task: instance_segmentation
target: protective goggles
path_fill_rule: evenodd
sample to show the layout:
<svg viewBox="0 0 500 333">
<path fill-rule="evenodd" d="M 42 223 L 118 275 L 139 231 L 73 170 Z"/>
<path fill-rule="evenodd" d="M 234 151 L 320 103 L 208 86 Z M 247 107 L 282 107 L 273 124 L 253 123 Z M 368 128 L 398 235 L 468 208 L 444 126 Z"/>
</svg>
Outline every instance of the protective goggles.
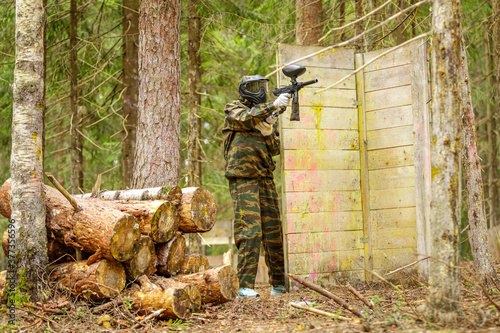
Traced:
<svg viewBox="0 0 500 333">
<path fill-rule="evenodd" d="M 245 90 L 250 93 L 255 94 L 259 94 L 261 88 L 264 88 L 265 93 L 267 94 L 268 92 L 268 81 L 266 80 L 260 80 L 258 81 L 251 81 L 246 83 L 245 86 Z"/>
</svg>

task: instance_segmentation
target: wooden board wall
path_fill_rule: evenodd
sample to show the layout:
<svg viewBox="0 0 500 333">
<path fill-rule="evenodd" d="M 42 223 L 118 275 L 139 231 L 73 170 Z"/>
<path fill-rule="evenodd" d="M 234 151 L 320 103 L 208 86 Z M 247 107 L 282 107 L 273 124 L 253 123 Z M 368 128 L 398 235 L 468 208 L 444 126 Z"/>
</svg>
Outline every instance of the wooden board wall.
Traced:
<svg viewBox="0 0 500 333">
<path fill-rule="evenodd" d="M 423 220 L 425 201 L 428 190 L 424 187 L 427 169 L 430 165 L 423 147 L 428 146 L 428 128 L 422 115 L 429 111 L 425 102 L 426 70 L 425 46 L 421 42 L 400 49 L 376 61 L 336 87 L 320 93 L 315 92 L 330 85 L 372 59 L 383 51 L 355 55 L 353 50 L 343 49 L 331 50 L 300 62 L 308 70 L 296 80 L 300 82 L 317 78 L 319 82 L 300 91 L 300 122 L 291 122 L 289 111 L 281 117 L 283 223 L 284 227 L 288 272 L 308 277 L 324 285 L 338 278 L 357 279 L 371 279 L 362 267 L 383 273 L 414 261 L 417 257 L 417 231 L 425 233 L 427 222 Z M 278 66 L 322 49 L 310 46 L 280 45 L 278 53 Z M 277 83 L 281 86 L 288 85 L 289 79 L 280 72 Z M 425 245 L 418 248 L 419 253 L 425 252 Z"/>
</svg>

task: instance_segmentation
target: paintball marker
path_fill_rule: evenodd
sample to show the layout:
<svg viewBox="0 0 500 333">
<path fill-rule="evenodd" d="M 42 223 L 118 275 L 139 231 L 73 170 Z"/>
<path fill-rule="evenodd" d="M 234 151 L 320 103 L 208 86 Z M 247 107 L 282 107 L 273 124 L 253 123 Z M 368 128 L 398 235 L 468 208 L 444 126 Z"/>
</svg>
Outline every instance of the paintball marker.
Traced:
<svg viewBox="0 0 500 333">
<path fill-rule="evenodd" d="M 293 64 L 292 65 L 285 67 L 282 71 L 284 75 L 291 78 L 291 85 L 286 86 L 281 88 L 275 88 L 273 92 L 274 96 L 279 96 L 280 94 L 289 93 L 293 96 L 292 105 L 292 112 L 290 118 L 291 121 L 300 121 L 299 105 L 298 94 L 299 90 L 308 85 L 313 84 L 319 81 L 315 79 L 305 82 L 296 82 L 297 77 L 305 73 L 306 69 L 303 65 Z M 282 113 L 287 109 L 285 107 L 278 111 L 278 115 Z"/>
</svg>

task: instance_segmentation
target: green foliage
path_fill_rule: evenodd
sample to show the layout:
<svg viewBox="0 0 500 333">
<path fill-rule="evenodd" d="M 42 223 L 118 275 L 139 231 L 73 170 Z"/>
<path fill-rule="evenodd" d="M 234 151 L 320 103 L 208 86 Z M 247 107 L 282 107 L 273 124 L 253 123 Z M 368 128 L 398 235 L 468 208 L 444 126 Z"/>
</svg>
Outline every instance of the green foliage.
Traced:
<svg viewBox="0 0 500 333">
<path fill-rule="evenodd" d="M 202 95 L 199 115 L 202 124 L 201 137 L 203 174 L 202 185 L 214 194 L 218 210 L 218 219 L 229 219 L 233 217 L 231 200 L 224 174 L 222 139 L 223 109 L 226 103 L 238 97 L 237 84 L 241 76 L 251 74 L 267 75 L 275 68 L 277 43 L 294 43 L 296 0 L 241 1 L 212 0 L 199 2 L 197 15 L 201 17 L 201 59 L 202 81 L 199 88 Z M 84 140 L 83 146 L 84 168 L 84 191 L 90 191 L 98 174 L 102 174 L 101 189 L 118 189 L 123 187 L 121 177 L 121 142 L 123 131 L 121 110 L 122 34 L 122 13 L 120 1 L 79 1 L 78 26 L 78 78 Z M 68 189 L 70 178 L 69 130 L 72 119 L 69 110 L 70 69 L 69 54 L 69 0 L 47 0 L 47 29 L 45 169 L 53 174 Z M 494 98 L 495 84 L 487 80 L 494 73 L 484 65 L 491 31 L 492 10 L 489 3 L 464 0 L 462 20 L 467 47 L 474 108 L 476 112 L 479 153 L 482 160 L 487 161 L 488 148 L 485 124 L 486 108 L 495 105 Z M 0 9 L 0 36 L 4 42 L 0 46 L 0 183 L 10 176 L 10 132 L 12 116 L 12 88 L 15 54 L 15 0 L 4 0 Z M 361 44 L 368 51 L 396 45 L 395 34 L 391 32 L 401 23 L 406 39 L 430 30 L 431 13 L 429 4 L 408 13 L 365 36 Z M 185 167 L 186 156 L 187 113 L 185 99 L 187 95 L 187 23 L 191 15 L 187 10 L 187 2 L 183 0 L 181 27 L 181 89 L 182 95 L 181 144 L 181 168 Z M 323 0 L 324 35 L 323 46 L 331 45 L 356 36 L 356 25 L 341 30 L 331 30 L 342 25 L 339 0 Z M 370 29 L 399 10 L 394 1 L 369 19 L 361 22 L 362 30 Z M 345 1 L 344 24 L 356 20 L 355 1 Z M 373 2 L 364 2 L 363 15 L 374 9 Z M 469 257 L 471 252 L 463 238 L 462 256 Z M 179 186 L 186 186 L 186 171 L 182 169 Z M 276 86 L 276 76 L 271 76 L 270 89 Z M 275 174 L 278 187 L 282 184 L 278 170 Z M 467 226 L 467 214 L 462 214 L 463 227 Z M 414 3 L 407 0 L 406 5 Z"/>
</svg>

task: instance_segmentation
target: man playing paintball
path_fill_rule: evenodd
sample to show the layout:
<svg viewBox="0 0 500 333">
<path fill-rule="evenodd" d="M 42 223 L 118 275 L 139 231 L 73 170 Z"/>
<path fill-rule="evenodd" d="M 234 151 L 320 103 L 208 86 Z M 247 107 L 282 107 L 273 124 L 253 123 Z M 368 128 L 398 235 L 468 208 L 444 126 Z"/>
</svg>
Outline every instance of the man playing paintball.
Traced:
<svg viewBox="0 0 500 333">
<path fill-rule="evenodd" d="M 277 194 L 273 178 L 274 162 L 271 157 L 279 154 L 279 140 L 276 121 L 279 108 L 289 106 L 290 94 L 282 94 L 273 102 L 267 103 L 268 79 L 259 75 L 243 76 L 239 85 L 240 98 L 227 104 L 224 110 L 225 122 L 223 127 L 224 145 L 224 154 L 226 161 L 225 175 L 229 182 L 235 216 L 234 225 L 234 235 L 238 253 L 238 262 L 237 271 L 240 287 L 238 297 L 256 297 L 261 296 L 253 290 L 258 267 L 260 247 L 262 240 L 265 253 L 265 260 L 269 270 L 269 276 L 272 287 L 271 296 L 285 292 L 283 243 L 282 230 Z"/>
</svg>

